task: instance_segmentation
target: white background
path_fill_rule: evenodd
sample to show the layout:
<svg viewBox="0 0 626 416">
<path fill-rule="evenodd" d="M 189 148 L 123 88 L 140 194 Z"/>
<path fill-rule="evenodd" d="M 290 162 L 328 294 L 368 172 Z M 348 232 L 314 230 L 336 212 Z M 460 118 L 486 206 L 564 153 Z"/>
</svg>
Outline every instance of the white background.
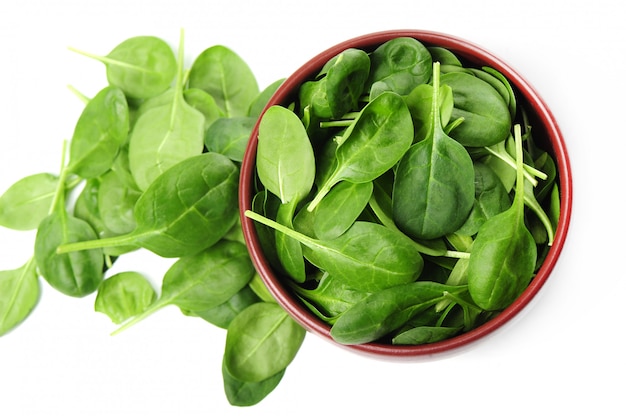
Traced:
<svg viewBox="0 0 626 416">
<path fill-rule="evenodd" d="M 574 210 L 567 243 L 554 272 L 531 307 L 509 325 L 476 346 L 453 355 L 408 363 L 389 363 L 346 352 L 310 334 L 279 387 L 256 408 L 232 408 L 223 395 L 220 369 L 225 333 L 200 320 L 185 317 L 175 308 L 167 308 L 115 338 L 108 335 L 115 328 L 108 318 L 93 311 L 94 296 L 78 299 L 62 296 L 42 281 L 43 294 L 33 314 L 18 328 L 0 339 L 0 416 L 75 415 L 272 415 L 355 414 L 520 415 L 579 414 L 610 415 L 625 414 L 624 381 L 626 347 L 624 336 L 626 279 L 622 262 L 624 223 L 620 203 L 623 192 L 624 118 L 626 34 L 619 0 L 519 1 L 488 0 L 408 1 L 282 1 L 278 0 L 246 1 L 25 0 L 0 3 L 0 193 L 23 176 L 43 171 L 58 172 L 62 140 L 70 138 L 82 105 L 65 87 L 70 83 L 90 97 L 105 85 L 104 66 L 67 50 L 68 45 L 103 55 L 128 36 L 157 35 L 176 46 L 180 28 L 185 28 L 188 60 L 208 47 L 220 43 L 233 49 L 249 63 L 262 87 L 291 73 L 309 58 L 344 39 L 380 30 L 406 28 L 436 30 L 468 39 L 496 54 L 526 77 L 551 107 L 565 137 L 574 173 Z M 34 233 L 0 230 L 0 270 L 20 267 L 32 254 Z M 115 266 L 119 269 L 141 269 L 158 281 L 170 262 L 141 253 Z"/>
</svg>

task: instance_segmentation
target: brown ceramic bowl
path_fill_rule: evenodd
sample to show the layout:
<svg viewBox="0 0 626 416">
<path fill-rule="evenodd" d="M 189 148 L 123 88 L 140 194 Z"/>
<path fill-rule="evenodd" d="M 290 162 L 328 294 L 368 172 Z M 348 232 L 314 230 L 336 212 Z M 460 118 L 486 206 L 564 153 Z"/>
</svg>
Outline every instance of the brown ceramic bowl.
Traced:
<svg viewBox="0 0 626 416">
<path fill-rule="evenodd" d="M 415 346 L 400 346 L 378 343 L 346 346 L 336 343 L 342 347 L 381 358 L 411 359 L 456 351 L 483 338 L 508 322 L 522 311 L 537 294 L 552 272 L 564 245 L 571 215 L 572 195 L 572 183 L 569 159 L 561 132 L 550 110 L 535 90 L 522 76 L 500 59 L 473 43 L 446 34 L 419 30 L 394 30 L 363 35 L 340 43 L 322 52 L 307 62 L 285 81 L 269 101 L 268 105 L 286 105 L 293 101 L 301 84 L 313 78 L 328 60 L 347 48 L 358 48 L 369 52 L 388 40 L 399 37 L 413 37 L 427 46 L 440 46 L 448 49 L 474 66 L 491 66 L 506 76 L 516 91 L 518 100 L 530 114 L 533 135 L 555 159 L 559 175 L 558 183 L 561 194 L 561 215 L 556 231 L 554 242 L 540 269 L 530 284 L 518 299 L 492 320 L 470 331 L 441 342 Z M 243 231 L 251 257 L 266 286 L 277 301 L 294 319 L 306 329 L 332 342 L 329 325 L 323 322 L 307 309 L 291 292 L 271 267 L 263 251 L 256 233 L 254 222 L 244 215 L 245 210 L 250 209 L 254 191 L 253 183 L 255 176 L 258 123 L 251 136 L 241 169 L 239 201 Z"/>
</svg>

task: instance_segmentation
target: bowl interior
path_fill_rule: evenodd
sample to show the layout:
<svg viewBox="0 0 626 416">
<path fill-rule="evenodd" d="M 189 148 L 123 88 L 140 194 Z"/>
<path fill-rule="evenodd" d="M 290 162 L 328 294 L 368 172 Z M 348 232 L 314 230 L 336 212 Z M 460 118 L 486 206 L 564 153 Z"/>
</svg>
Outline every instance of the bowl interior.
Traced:
<svg viewBox="0 0 626 416">
<path fill-rule="evenodd" d="M 488 335 L 516 316 L 534 298 L 549 276 L 554 267 L 563 247 L 570 221 L 572 198 L 572 183 L 569 160 L 564 141 L 557 123 L 546 104 L 528 82 L 506 63 L 482 48 L 468 41 L 442 33 L 418 30 L 398 30 L 374 33 L 354 38 L 338 44 L 322 52 L 306 63 L 284 82 L 266 105 L 287 105 L 295 99 L 300 85 L 315 76 L 327 61 L 347 48 L 356 48 L 371 51 L 384 42 L 399 37 L 413 37 L 427 46 L 440 46 L 448 49 L 474 67 L 489 66 L 501 72 L 509 80 L 516 92 L 518 100 L 528 111 L 534 137 L 555 160 L 559 174 L 558 181 L 561 199 L 561 211 L 553 244 L 539 271 L 519 298 L 497 316 L 484 324 L 470 331 L 444 341 L 416 346 L 402 346 L 374 343 L 360 345 L 340 346 L 359 352 L 385 358 L 414 358 L 457 350 Z M 330 326 L 313 315 L 280 281 L 263 254 L 253 221 L 242 214 L 251 207 L 254 190 L 255 167 L 258 127 L 258 121 L 251 136 L 241 168 L 239 204 L 243 231 L 252 259 L 265 284 L 281 306 L 304 328 L 331 341 Z"/>
</svg>

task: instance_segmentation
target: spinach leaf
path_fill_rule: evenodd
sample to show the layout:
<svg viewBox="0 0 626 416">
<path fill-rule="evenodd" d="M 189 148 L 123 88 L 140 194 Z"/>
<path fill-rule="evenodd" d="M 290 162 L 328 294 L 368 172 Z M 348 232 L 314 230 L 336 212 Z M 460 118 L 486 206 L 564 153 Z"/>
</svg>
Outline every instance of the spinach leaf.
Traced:
<svg viewBox="0 0 626 416">
<path fill-rule="evenodd" d="M 426 326 L 420 326 L 405 331 L 393 337 L 392 342 L 393 345 L 419 345 L 438 342 L 450 338 L 460 332 L 462 328 L 460 327 Z"/>
<path fill-rule="evenodd" d="M 537 247 L 530 232 L 525 226 L 524 203 L 525 183 L 523 173 L 523 157 L 520 126 L 514 125 L 515 134 L 517 171 L 515 195 L 511 208 L 487 220 L 480 229 L 474 241 L 467 271 L 469 292 L 474 302 L 483 309 L 489 311 L 501 310 L 510 305 L 527 286 L 532 278 L 537 258 Z"/>
<path fill-rule="evenodd" d="M 264 302 L 276 303 L 275 298 L 271 294 L 258 273 L 257 272 L 250 282 L 249 286 L 258 297 Z"/>
<path fill-rule="evenodd" d="M 166 302 L 188 310 L 205 310 L 222 304 L 227 301 L 249 283 L 254 273 L 254 268 L 250 259 L 245 245 L 232 241 L 223 240 L 208 249 L 195 255 L 180 258 L 165 274 L 160 302 Z"/>
<path fill-rule="evenodd" d="M 284 370 L 293 360 L 305 337 L 305 330 L 294 321 L 278 304 L 262 302 L 252 305 L 240 313 L 231 323 L 228 329 L 224 357 L 224 364 L 228 372 L 233 378 L 245 382 L 257 383 L 274 376 Z"/>
<path fill-rule="evenodd" d="M 419 239 L 435 239 L 456 231 L 466 220 L 473 205 L 475 189 L 473 164 L 470 156 L 463 146 L 451 138 L 443 131 L 439 109 L 439 64 L 435 62 L 433 72 L 433 92 L 431 118 L 432 122 L 428 135 L 425 139 L 411 146 L 398 165 L 394 185 L 392 201 L 393 209 L 393 217 L 398 227 L 410 236 Z"/>
<path fill-rule="evenodd" d="M 29 316 L 39 300 L 40 292 L 40 286 L 35 264 L 34 257 L 24 265 L 14 270 L 0 271 L 0 337 L 14 328 Z"/>
<path fill-rule="evenodd" d="M 334 323 L 340 315 L 366 297 L 370 295 L 370 293 L 354 289 L 346 285 L 339 280 L 334 278 L 328 273 L 323 274 L 317 286 L 311 289 L 307 289 L 297 285 L 293 286 L 294 291 L 303 302 L 319 317 L 330 324 Z"/>
<path fill-rule="evenodd" d="M 221 45 L 216 45 L 205 50 L 198 55 L 192 65 L 189 74 L 189 87 L 202 89 L 212 96 L 226 117 L 236 117 L 247 116 L 249 107 L 258 94 L 259 90 L 255 76 L 243 59 L 231 50 Z"/>
<path fill-rule="evenodd" d="M 512 86 L 508 79 L 500 72 L 493 68 L 484 66 L 486 67 L 482 67 L 482 70 L 487 73 L 490 74 L 501 82 L 504 86 L 506 90 L 506 96 L 508 96 L 508 100 L 505 100 L 508 104 L 510 114 L 512 119 L 514 119 L 517 113 L 517 100 Z"/>
<path fill-rule="evenodd" d="M 386 42 L 374 50 L 370 55 L 372 69 L 367 83 L 371 100 L 384 91 L 392 91 L 401 95 L 407 95 L 417 86 L 430 80 L 432 72 L 432 56 L 426 47 L 416 39 L 407 37 L 399 37 Z"/>
<path fill-rule="evenodd" d="M 102 174 L 110 169 L 122 146 L 126 140 L 129 130 L 129 110 L 125 95 L 120 88 L 108 86 L 103 89 L 87 103 L 76 124 L 70 144 L 70 157 L 68 170 L 83 178 L 93 178 Z"/>
<path fill-rule="evenodd" d="M 156 294 L 151 284 L 142 274 L 135 272 L 121 272 L 109 277 L 103 281 L 98 289 L 97 295 L 95 301 L 95 311 L 106 314 L 115 324 L 120 324 L 130 318 L 143 312 L 156 298 Z"/>
<path fill-rule="evenodd" d="M 69 296 L 82 297 L 92 293 L 97 289 L 103 278 L 104 259 L 102 250 L 98 248 L 74 253 L 58 254 L 57 247 L 61 245 L 79 241 L 95 239 L 96 235 L 92 228 L 84 221 L 70 215 L 63 209 L 57 209 L 40 223 L 36 234 L 35 245 L 35 258 L 40 273 L 52 287 Z"/>
<path fill-rule="evenodd" d="M 314 80 L 306 82 L 301 86 L 299 97 L 301 108 L 310 108 L 315 117 L 328 118 L 339 118 L 348 112 L 358 108 L 358 102 L 364 90 L 366 81 L 370 70 L 370 59 L 367 53 L 359 49 L 350 48 L 343 51 L 328 61 Z"/>
<path fill-rule="evenodd" d="M 162 39 L 152 36 L 138 36 L 129 38 L 118 45 L 106 56 L 101 56 L 71 48 L 69 49 L 73 51 L 97 60 L 106 65 L 108 83 L 122 89 L 127 96 L 136 99 L 144 99 L 158 95 L 168 88 L 176 72 L 176 59 L 170 46 Z"/>
<path fill-rule="evenodd" d="M 135 205 L 134 212 L 137 228 L 128 234 L 89 241 L 88 237 L 72 244 L 61 244 L 57 250 L 58 254 L 93 248 L 115 247 L 132 245 L 143 247 L 163 257 L 179 257 L 196 253 L 214 244 L 222 238 L 236 222 L 238 217 L 237 212 L 231 208 L 237 205 L 238 169 L 229 159 L 222 155 L 209 152 L 185 160 L 175 165 L 157 178 L 140 197 Z"/>
<path fill-rule="evenodd" d="M 198 317 L 220 328 L 227 329 L 234 318 L 242 311 L 252 304 L 262 301 L 256 294 L 254 290 L 250 287 L 251 282 L 235 294 L 227 301 L 212 308 L 200 310 L 195 310 L 181 309 L 185 315 Z"/>
<path fill-rule="evenodd" d="M 462 67 L 463 65 L 457 56 L 453 52 L 446 48 L 437 46 L 428 46 L 427 48 L 430 53 L 432 57 L 432 62 L 440 62 L 440 65 L 445 66 L 457 66 Z"/>
<path fill-rule="evenodd" d="M 355 183 L 370 182 L 394 166 L 402 157 L 413 141 L 413 127 L 410 113 L 402 97 L 392 92 L 387 92 L 380 95 L 366 105 L 356 119 L 336 151 L 337 163 L 333 172 L 320 187 L 316 195 L 307 208 L 311 212 L 333 186 L 343 180 Z"/>
<path fill-rule="evenodd" d="M 331 335 L 335 341 L 344 344 L 360 344 L 375 341 L 399 328 L 417 315 L 445 298 L 447 292 L 455 293 L 467 289 L 457 286 L 449 286 L 434 282 L 422 281 L 392 287 L 373 293 L 343 313 L 331 328 Z"/>
<path fill-rule="evenodd" d="M 97 201 L 98 205 L 98 212 L 103 223 L 106 228 L 116 234 L 124 234 L 133 231 L 136 227 L 136 221 L 133 212 L 137 201 L 142 193 L 132 188 L 127 186 L 116 172 L 110 171 L 101 176 L 98 191 Z"/>
<path fill-rule="evenodd" d="M 256 119 L 252 117 L 238 117 L 234 118 L 221 118 L 215 121 L 207 130 L 204 141 L 207 150 L 223 154 L 236 162 L 241 162 L 243 158 L 249 139 L 256 122 Z"/>
<path fill-rule="evenodd" d="M 281 265 L 284 271 L 297 282 L 303 283 L 306 279 L 306 267 L 300 242 L 276 230 L 275 234 L 276 252 Z M 293 229 L 293 217 L 295 212 L 297 200 L 293 200 L 286 204 L 281 204 L 278 208 L 276 221 L 286 227 Z"/>
<path fill-rule="evenodd" d="M 23 178 L 11 185 L 0 197 L 0 225 L 15 230 L 31 230 L 36 229 L 42 219 L 46 217 L 49 212 L 59 180 L 57 176 L 46 173 L 38 173 Z"/>
<path fill-rule="evenodd" d="M 414 281 L 419 275 L 422 270 L 424 262 L 413 241 L 401 233 L 374 223 L 357 221 L 352 227 L 339 237 L 331 240 L 319 240 L 309 237 L 264 217 L 252 211 L 246 211 L 245 215 L 256 221 L 273 228 L 302 243 L 307 249 L 305 253 L 306 258 L 320 269 L 325 271 L 349 286 L 361 291 L 374 291 L 400 284 Z"/>
<path fill-rule="evenodd" d="M 101 239 L 118 235 L 112 231 L 105 225 L 99 206 L 99 194 L 100 186 L 102 181 L 101 177 L 91 179 L 87 180 L 82 190 L 76 199 L 74 206 L 74 216 L 88 223 L 96 233 L 97 237 Z M 125 253 L 136 250 L 137 246 L 129 245 L 130 246 L 107 247 L 102 249 L 106 256 L 118 256 Z M 112 203 L 115 201 L 108 201 Z"/>
<path fill-rule="evenodd" d="M 273 106 L 267 109 L 259 125 L 256 169 L 260 180 L 267 190 L 279 197 L 283 204 L 288 203 L 293 200 L 299 201 L 306 197 L 312 188 L 315 174 L 315 161 L 312 147 L 303 125 L 297 116 L 292 111 L 280 106 Z"/>
<path fill-rule="evenodd" d="M 467 220 L 457 232 L 458 234 L 469 235 L 473 235 L 477 233 L 481 225 L 488 219 L 508 209 L 511 205 L 511 200 L 508 193 L 500 180 L 493 170 L 488 166 L 481 162 L 474 162 L 475 184 L 475 201 Z"/>
<path fill-rule="evenodd" d="M 252 382 L 242 381 L 237 379 L 231 375 L 226 365 L 223 360 L 222 368 L 223 384 L 226 397 L 231 405 L 243 407 L 256 405 L 271 393 L 278 385 L 285 374 L 285 370 L 280 371 L 266 379 L 256 382 Z"/>
<path fill-rule="evenodd" d="M 137 185 L 141 190 L 145 190 L 158 176 L 170 167 L 181 161 L 199 154 L 203 151 L 205 117 L 185 101 L 183 93 L 184 75 L 183 67 L 184 63 L 184 55 L 183 40 L 182 35 L 178 53 L 178 70 L 176 78 L 176 85 L 170 101 L 163 105 L 157 105 L 139 116 L 135 123 L 129 139 L 129 161 L 131 173 Z"/>
<path fill-rule="evenodd" d="M 205 120 L 204 127 L 205 132 L 210 128 L 213 123 L 225 116 L 221 108 L 217 104 L 214 98 L 209 94 L 203 90 L 196 88 L 188 88 L 183 91 L 183 96 L 186 102 L 193 108 L 199 111 L 203 115 Z"/>
<path fill-rule="evenodd" d="M 313 224 L 314 234 L 318 239 L 327 240 L 335 238 L 342 234 L 352 226 L 367 205 L 373 191 L 373 182 L 358 183 L 342 182 L 331 189 L 329 193 L 323 198 L 315 211 Z"/>
<path fill-rule="evenodd" d="M 248 111 L 247 116 L 257 119 L 261 116 L 262 113 L 270 99 L 285 80 L 284 78 L 275 81 L 262 90 L 252 102 Z"/>
<path fill-rule="evenodd" d="M 421 84 L 412 90 L 405 99 L 408 107 L 411 113 L 415 131 L 415 142 L 421 141 L 425 139 L 433 127 L 432 105 L 433 93 L 433 86 L 426 84 Z M 451 89 L 444 87 L 439 90 L 438 102 L 442 128 L 449 123 L 454 104 Z"/>
<path fill-rule="evenodd" d="M 506 139 L 509 135 L 511 130 L 511 117 L 507 104 L 498 92 L 486 82 L 472 75 L 460 72 L 454 72 L 441 75 L 441 83 L 449 86 L 452 90 L 454 101 L 454 108 L 452 114 L 452 120 L 462 118 L 463 122 L 450 133 L 453 138 L 465 146 L 479 147 L 492 145 Z"/>
</svg>

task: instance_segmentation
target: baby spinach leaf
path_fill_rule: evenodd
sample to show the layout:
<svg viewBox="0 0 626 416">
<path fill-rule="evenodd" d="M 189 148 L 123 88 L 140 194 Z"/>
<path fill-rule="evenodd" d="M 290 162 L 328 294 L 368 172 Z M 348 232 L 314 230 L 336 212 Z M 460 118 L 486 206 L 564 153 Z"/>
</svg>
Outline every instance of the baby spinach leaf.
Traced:
<svg viewBox="0 0 626 416">
<path fill-rule="evenodd" d="M 247 116 L 257 119 L 260 117 L 269 100 L 280 86 L 285 80 L 284 78 L 275 81 L 268 86 L 257 95 L 257 96 L 252 102 L 248 111 Z"/>
<path fill-rule="evenodd" d="M 100 239 L 119 235 L 108 229 L 103 220 L 100 211 L 98 200 L 98 196 L 102 179 L 100 176 L 86 181 L 85 186 L 76 199 L 74 207 L 74 216 L 88 223 L 96 233 Z M 108 256 L 118 256 L 125 253 L 136 250 L 136 246 L 132 246 L 107 247 L 103 249 L 104 254 Z"/>
<path fill-rule="evenodd" d="M 496 90 L 486 82 L 472 75 L 460 72 L 453 72 L 441 75 L 441 83 L 449 86 L 452 90 L 454 101 L 454 108 L 452 114 L 452 120 L 463 118 L 463 122 L 449 134 L 462 145 L 476 147 L 489 146 L 504 140 L 509 136 L 511 129 L 511 117 L 508 106 L 504 100 Z"/>
<path fill-rule="evenodd" d="M 427 48 L 431 55 L 433 62 L 440 62 L 440 65 L 444 66 L 457 66 L 462 67 L 463 65 L 457 56 L 453 52 L 446 48 L 437 46 L 428 46 Z"/>
<path fill-rule="evenodd" d="M 193 256 L 181 257 L 165 274 L 160 302 L 166 302 L 188 310 L 205 310 L 223 304 L 248 284 L 254 273 L 254 268 L 250 259 L 245 245 L 232 241 L 223 240 L 208 249 Z"/>
<path fill-rule="evenodd" d="M 70 215 L 63 209 L 56 209 L 41 222 L 36 233 L 35 246 L 35 257 L 39 271 L 49 284 L 57 290 L 69 296 L 82 297 L 92 293 L 97 289 L 103 278 L 104 257 L 101 249 L 93 249 L 75 253 L 57 254 L 57 247 L 63 244 L 98 238 L 93 229 L 84 221 Z"/>
<path fill-rule="evenodd" d="M 236 222 L 238 217 L 237 211 L 231 208 L 237 205 L 237 195 L 239 171 L 232 161 L 220 154 L 209 152 L 185 160 L 175 165 L 157 178 L 140 197 L 135 206 L 134 212 L 137 228 L 128 234 L 89 241 L 85 238 L 72 244 L 61 244 L 57 250 L 60 254 L 85 249 L 135 245 L 143 247 L 163 257 L 179 257 L 196 253 L 214 244 L 222 238 Z"/>
<path fill-rule="evenodd" d="M 493 68 L 484 66 L 486 67 L 482 67 L 482 70 L 487 73 L 498 79 L 505 87 L 506 91 L 506 95 L 508 96 L 508 100 L 505 100 L 508 105 L 510 114 L 512 119 L 514 119 L 517 113 L 517 100 L 512 86 L 509 80 L 500 72 Z"/>
<path fill-rule="evenodd" d="M 139 36 L 130 38 L 117 45 L 107 56 L 101 56 L 70 48 L 73 51 L 97 60 L 106 65 L 108 83 L 122 89 L 126 95 L 135 99 L 144 99 L 158 95 L 167 89 L 175 76 L 176 68 L 176 59 L 170 46 L 162 39 L 152 36 Z"/>
<path fill-rule="evenodd" d="M 525 226 L 524 205 L 525 182 L 523 174 L 523 159 L 520 126 L 515 124 L 515 134 L 517 171 L 515 195 L 511 208 L 487 220 L 480 229 L 474 241 L 467 271 L 469 292 L 475 304 L 487 311 L 502 310 L 511 304 L 527 286 L 532 278 L 537 258 L 537 248 L 532 235 Z"/>
<path fill-rule="evenodd" d="M 120 88 L 110 86 L 103 89 L 87 103 L 76 124 L 70 144 L 70 157 L 68 170 L 83 178 L 91 178 L 99 176 L 110 169 L 122 146 L 126 140 L 129 130 L 129 110 L 125 95 Z"/>
<path fill-rule="evenodd" d="M 306 258 L 320 269 L 325 271 L 349 286 L 361 291 L 374 291 L 400 284 L 414 281 L 419 275 L 422 270 L 424 262 L 413 241 L 401 233 L 375 223 L 357 221 L 352 227 L 339 237 L 331 240 L 316 240 L 266 218 L 252 211 L 246 211 L 245 215 L 254 220 L 273 228 L 302 243 L 307 249 L 305 253 Z"/>
<path fill-rule="evenodd" d="M 352 226 L 367 205 L 373 191 L 373 182 L 358 183 L 342 182 L 331 189 L 329 193 L 323 198 L 315 211 L 313 224 L 314 234 L 317 238 L 324 240 L 332 239 L 339 236 Z"/>
<path fill-rule="evenodd" d="M 17 269 L 5 271 L 0 271 L 0 337 L 14 328 L 28 317 L 39 301 L 40 291 L 40 286 L 35 264 L 34 257 L 25 264 Z"/>
<path fill-rule="evenodd" d="M 316 195 L 307 208 L 311 212 L 333 186 L 343 180 L 355 183 L 369 182 L 381 175 L 395 165 L 409 148 L 413 140 L 413 127 L 410 113 L 402 97 L 392 92 L 385 92 L 367 104 L 357 117 L 347 136 L 343 137 L 342 142 L 336 150 L 337 163 L 333 172 L 320 187 Z"/>
<path fill-rule="evenodd" d="M 315 173 L 315 161 L 312 147 L 303 125 L 295 113 L 281 106 L 272 106 L 266 110 L 259 124 L 259 129 L 256 167 L 259 179 L 270 192 L 279 197 L 283 204 L 294 200 L 300 201 L 309 193 L 313 185 Z"/>
<path fill-rule="evenodd" d="M 206 132 L 214 122 L 224 117 L 225 115 L 212 96 L 203 90 L 196 88 L 188 88 L 183 91 L 183 95 L 186 102 L 193 108 L 199 111 L 204 116 L 205 122 L 204 124 Z"/>
<path fill-rule="evenodd" d="M 170 101 L 163 105 L 158 105 L 146 111 L 137 118 L 129 139 L 129 158 L 130 170 L 137 185 L 141 190 L 145 190 L 158 176 L 170 167 L 183 160 L 199 154 L 203 151 L 205 117 L 185 101 L 183 94 L 184 75 L 183 71 L 184 59 L 183 40 L 181 36 L 178 59 L 178 70 L 176 78 L 176 85 Z"/>
<path fill-rule="evenodd" d="M 259 93 L 258 85 L 255 77 L 245 61 L 230 49 L 220 45 L 216 45 L 209 48 L 200 53 L 192 64 L 189 74 L 189 87 L 202 89 L 212 96 L 226 117 L 234 117 L 247 116 L 249 107 Z"/>
<path fill-rule="evenodd" d="M 223 154 L 236 162 L 241 162 L 243 158 L 249 139 L 257 119 L 250 117 L 234 117 L 232 118 L 221 118 L 215 121 L 209 128 L 206 133 L 204 141 L 207 150 Z"/>
<path fill-rule="evenodd" d="M 411 146 L 398 165 L 394 185 L 392 201 L 393 209 L 393 217 L 398 227 L 410 236 L 419 239 L 435 239 L 456 231 L 465 221 L 473 205 L 474 197 L 474 171 L 471 158 L 463 146 L 451 138 L 443 131 L 439 109 L 439 64 L 435 62 L 433 73 L 432 123 L 427 138 Z"/>
<path fill-rule="evenodd" d="M 23 178 L 11 185 L 0 197 L 0 225 L 15 230 L 31 230 L 36 229 L 42 219 L 48 215 L 58 184 L 58 177 L 54 175 L 46 173 L 38 173 Z"/>
<path fill-rule="evenodd" d="M 278 304 L 262 302 L 252 305 L 240 313 L 232 322 L 228 329 L 224 357 L 224 364 L 228 372 L 233 378 L 245 382 L 257 383 L 274 376 L 284 370 L 293 360 L 305 337 L 305 330 L 294 321 Z"/>
<path fill-rule="evenodd" d="M 126 186 L 123 181 L 117 173 L 113 171 L 109 171 L 100 177 L 100 182 L 98 192 L 98 211 L 104 225 L 109 230 L 116 234 L 124 234 L 133 231 L 136 227 L 136 221 L 133 213 L 135 205 L 141 194 L 141 193 L 133 188 Z"/>
<path fill-rule="evenodd" d="M 457 232 L 458 234 L 467 235 L 472 235 L 476 234 L 481 225 L 489 218 L 506 210 L 511 206 L 511 200 L 507 191 L 499 178 L 491 168 L 481 162 L 474 162 L 475 184 L 475 201 L 467 220 Z"/>
<path fill-rule="evenodd" d="M 267 287 L 258 273 L 257 272 L 250 282 L 249 286 L 258 297 L 264 302 L 276 303 L 275 299 L 269 291 Z"/>
<path fill-rule="evenodd" d="M 306 279 L 306 268 L 302 248 L 300 242 L 280 232 L 276 231 L 275 236 L 276 248 L 276 252 L 281 265 L 285 272 L 297 282 L 303 283 Z M 293 217 L 295 212 L 297 200 L 293 200 L 286 204 L 281 204 L 278 208 L 276 219 L 277 222 L 285 226 L 293 229 Z"/>
<path fill-rule="evenodd" d="M 415 142 L 421 141 L 425 139 L 431 130 L 433 121 L 432 112 L 433 86 L 429 84 L 421 84 L 411 91 L 405 99 L 413 120 L 415 132 Z M 440 88 L 438 100 L 442 127 L 445 127 L 449 122 L 454 104 L 451 90 L 447 87 L 443 86 Z"/>
<path fill-rule="evenodd" d="M 161 297 L 151 304 L 140 314 L 128 321 L 113 333 L 116 334 L 139 322 L 166 306 L 175 305 L 184 311 L 200 311 L 209 309 L 222 304 L 227 301 L 248 284 L 254 273 L 254 269 L 245 246 L 237 242 L 223 240 L 204 251 L 188 256 L 182 257 L 169 268 L 163 279 Z"/>
<path fill-rule="evenodd" d="M 430 80 L 432 72 L 432 57 L 428 50 L 422 43 L 415 39 L 407 37 L 399 37 L 386 42 L 374 50 L 370 55 L 372 69 L 367 84 L 370 91 L 370 99 L 374 98 L 384 91 L 392 91 L 401 95 L 407 95 L 417 86 Z"/>
<path fill-rule="evenodd" d="M 227 329 L 234 318 L 242 311 L 252 304 L 257 303 L 261 301 L 249 284 L 243 288 L 224 303 L 205 310 L 193 310 L 182 309 L 184 314 L 190 316 L 195 316 L 201 318 L 210 323 L 223 329 Z"/>
<path fill-rule="evenodd" d="M 346 285 L 339 280 L 334 278 L 327 273 L 324 273 L 316 287 L 312 289 L 306 289 L 297 285 L 292 286 L 295 292 L 309 307 L 319 317 L 332 325 L 340 315 L 366 297 L 370 295 L 370 293 L 354 289 Z"/>
<path fill-rule="evenodd" d="M 234 406 L 244 407 L 256 405 L 271 393 L 278 386 L 285 373 L 285 369 L 266 379 L 256 382 L 248 382 L 239 380 L 231 375 L 225 363 L 223 361 L 222 368 L 223 384 L 226 397 L 230 404 Z"/>
<path fill-rule="evenodd" d="M 156 298 L 156 294 L 151 284 L 142 274 L 135 272 L 120 272 L 104 280 L 99 287 L 95 302 L 94 310 L 105 314 L 116 324 L 120 324 L 130 318 L 143 312 Z"/>
<path fill-rule="evenodd" d="M 360 344 L 375 341 L 399 328 L 420 313 L 444 299 L 447 292 L 455 293 L 467 289 L 456 286 L 449 286 L 433 282 L 423 281 L 390 287 L 373 293 L 343 313 L 331 328 L 331 335 L 335 341 L 344 344 Z"/>
<path fill-rule="evenodd" d="M 438 342 L 450 338 L 460 332 L 462 328 L 458 327 L 452 327 L 420 326 L 405 331 L 393 337 L 392 342 L 393 345 L 419 345 Z"/>
<path fill-rule="evenodd" d="M 276 250 L 275 230 L 260 223 L 255 223 L 255 229 L 264 252 L 270 264 L 277 270 L 281 270 L 281 265 Z M 252 209 L 257 212 L 268 218 L 277 218 L 278 207 L 281 205 L 279 198 L 266 190 L 263 191 L 259 191 L 253 198 L 252 203 Z"/>
<path fill-rule="evenodd" d="M 300 102 L 302 107 L 309 107 L 316 117 L 329 118 L 339 118 L 348 112 L 358 109 L 358 102 L 364 90 L 366 81 L 370 70 L 370 59 L 367 53 L 359 49 L 349 48 L 336 55 L 326 63 L 316 78 L 303 84 L 300 91 Z"/>
</svg>

